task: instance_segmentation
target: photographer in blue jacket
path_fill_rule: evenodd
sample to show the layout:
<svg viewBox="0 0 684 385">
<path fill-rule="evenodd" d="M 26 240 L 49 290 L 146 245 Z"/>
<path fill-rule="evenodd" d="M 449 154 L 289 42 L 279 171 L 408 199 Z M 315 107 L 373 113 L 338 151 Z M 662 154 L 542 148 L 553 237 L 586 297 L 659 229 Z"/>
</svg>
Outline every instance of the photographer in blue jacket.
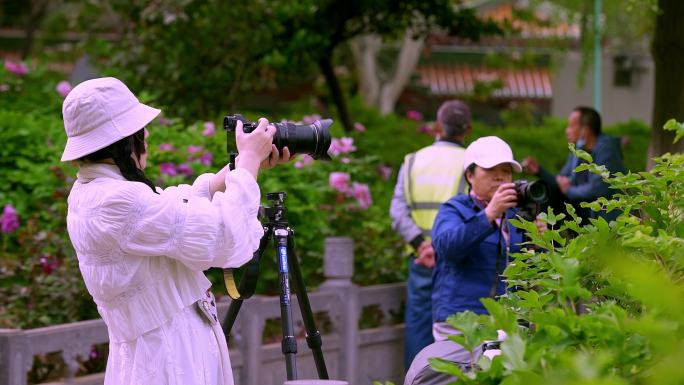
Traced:
<svg viewBox="0 0 684 385">
<path fill-rule="evenodd" d="M 507 143 L 495 136 L 481 137 L 467 147 L 464 157 L 465 178 L 470 188 L 468 194 L 459 194 L 449 200 L 440 207 L 433 228 L 433 243 L 436 255 L 436 263 L 433 274 L 433 334 L 436 341 L 447 339 L 444 335 L 459 333 L 445 322 L 448 316 L 468 310 L 483 315 L 487 311 L 479 300 L 483 298 L 499 296 L 505 292 L 505 284 L 501 276 L 509 260 L 509 253 L 519 252 L 523 236 L 522 231 L 510 225 L 508 220 L 516 215 L 517 194 L 513 182 L 513 171 L 521 172 L 521 165 L 514 160 L 512 151 Z"/>
</svg>

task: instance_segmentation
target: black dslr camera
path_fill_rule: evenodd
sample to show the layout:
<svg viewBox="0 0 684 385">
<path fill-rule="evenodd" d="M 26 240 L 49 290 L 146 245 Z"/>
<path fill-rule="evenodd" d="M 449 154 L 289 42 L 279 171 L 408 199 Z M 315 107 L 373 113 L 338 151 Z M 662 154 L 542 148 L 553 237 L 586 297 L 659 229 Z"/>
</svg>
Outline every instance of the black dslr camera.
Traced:
<svg viewBox="0 0 684 385">
<path fill-rule="evenodd" d="M 517 201 L 518 215 L 524 219 L 529 221 L 533 221 L 539 213 L 545 210 L 549 203 L 549 190 L 547 185 L 543 182 L 538 180 L 530 182 L 526 180 L 517 180 L 514 182 L 517 195 Z"/>
<path fill-rule="evenodd" d="M 330 160 L 328 152 L 331 142 L 331 138 L 328 128 L 333 123 L 332 119 L 322 119 L 308 125 L 298 125 L 291 123 L 269 123 L 276 127 L 276 131 L 273 142 L 280 152 L 284 147 L 288 147 L 291 155 L 298 154 L 307 154 L 317 160 Z M 233 114 L 224 117 L 224 129 L 228 132 L 235 131 L 238 120 L 243 123 L 243 131 L 247 133 L 251 132 L 257 127 L 258 123 L 251 122 L 247 120 L 240 114 Z"/>
</svg>

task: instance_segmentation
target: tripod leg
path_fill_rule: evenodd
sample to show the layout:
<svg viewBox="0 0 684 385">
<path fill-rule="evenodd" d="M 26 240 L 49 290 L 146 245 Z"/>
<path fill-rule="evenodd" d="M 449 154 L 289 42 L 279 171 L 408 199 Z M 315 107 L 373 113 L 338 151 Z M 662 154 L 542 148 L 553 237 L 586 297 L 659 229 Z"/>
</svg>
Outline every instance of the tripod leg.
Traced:
<svg viewBox="0 0 684 385">
<path fill-rule="evenodd" d="M 288 380 L 297 380 L 296 362 L 297 344 L 294 334 L 290 297 L 289 278 L 288 247 L 287 249 L 289 229 L 279 228 L 274 229 L 274 241 L 276 249 L 276 258 L 278 259 L 280 287 L 280 299 L 283 337 L 282 344 L 282 351 L 285 356 L 287 375 Z"/>
<path fill-rule="evenodd" d="M 316 328 L 312 312 L 310 303 L 302 277 L 301 271 L 299 265 L 294 249 L 294 239 L 292 235 L 288 238 L 287 244 L 290 269 L 292 276 L 293 284 L 296 291 L 302 317 L 305 326 L 307 345 L 311 349 L 314 359 L 319 378 L 322 379 L 329 379 L 329 377 L 321 348 L 322 344 L 321 334 Z"/>
</svg>

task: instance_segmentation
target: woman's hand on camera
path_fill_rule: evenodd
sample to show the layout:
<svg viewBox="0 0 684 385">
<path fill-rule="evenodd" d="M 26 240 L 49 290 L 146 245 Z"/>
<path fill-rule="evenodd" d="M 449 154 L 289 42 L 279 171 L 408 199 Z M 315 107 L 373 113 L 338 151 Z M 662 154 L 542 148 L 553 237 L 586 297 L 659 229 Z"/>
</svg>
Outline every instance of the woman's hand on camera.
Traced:
<svg viewBox="0 0 684 385">
<path fill-rule="evenodd" d="M 485 209 L 485 213 L 490 223 L 494 223 L 495 220 L 503 215 L 507 209 L 515 207 L 517 203 L 517 194 L 514 183 L 502 183 L 497 189 L 489 203 Z"/>
<path fill-rule="evenodd" d="M 239 156 L 236 160 L 236 167 L 244 168 L 251 173 L 256 178 L 259 169 L 263 160 L 268 158 L 271 153 L 273 137 L 276 131 L 275 126 L 269 124 L 268 120 L 260 117 L 258 126 L 250 133 L 244 133 L 242 122 L 238 121 L 236 125 L 236 145 L 238 150 Z"/>
<path fill-rule="evenodd" d="M 293 157 L 290 152 L 288 147 L 284 147 L 283 150 L 282 157 L 275 144 L 272 144 L 271 151 L 270 155 L 265 159 L 261 162 L 260 169 L 269 169 L 281 163 L 285 163 L 291 160 Z"/>
</svg>

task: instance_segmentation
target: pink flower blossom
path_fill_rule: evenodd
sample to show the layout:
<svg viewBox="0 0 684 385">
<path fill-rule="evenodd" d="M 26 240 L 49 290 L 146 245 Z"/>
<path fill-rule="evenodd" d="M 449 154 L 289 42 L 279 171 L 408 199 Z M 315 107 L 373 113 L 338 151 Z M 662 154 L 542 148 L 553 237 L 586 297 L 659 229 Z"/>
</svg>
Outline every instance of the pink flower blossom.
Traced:
<svg viewBox="0 0 684 385">
<path fill-rule="evenodd" d="M 418 121 L 422 121 L 423 119 L 423 114 L 418 111 L 413 110 L 409 110 L 406 114 L 406 118 L 410 120 Z"/>
<path fill-rule="evenodd" d="M 363 184 L 354 182 L 352 186 L 352 193 L 353 197 L 357 200 L 357 202 L 362 209 L 366 209 L 372 204 L 372 200 L 368 184 Z"/>
<path fill-rule="evenodd" d="M 187 150 L 188 154 L 193 155 L 202 151 L 204 147 L 200 146 L 189 145 L 187 148 Z"/>
<path fill-rule="evenodd" d="M 315 160 L 310 156 L 305 154 L 300 156 L 298 160 L 294 163 L 294 167 L 297 168 L 302 168 L 310 164 Z"/>
<path fill-rule="evenodd" d="M 202 133 L 203 136 L 207 137 L 209 136 L 213 136 L 215 133 L 215 126 L 213 122 L 209 121 L 205 122 L 204 123 L 204 129 Z"/>
<path fill-rule="evenodd" d="M 321 120 L 321 116 L 318 114 L 310 114 L 312 115 L 307 115 L 303 116 L 302 120 L 304 124 L 311 124 L 315 122 L 317 120 Z"/>
<path fill-rule="evenodd" d="M 72 88 L 71 84 L 65 80 L 61 80 L 56 86 L 56 91 L 64 98 L 71 92 Z"/>
<path fill-rule="evenodd" d="M 15 209 L 11 204 L 5 204 L 3 212 L 0 218 L 0 231 L 5 234 L 11 233 L 18 229 L 20 225 L 19 218 Z"/>
<path fill-rule="evenodd" d="M 353 144 L 353 138 L 348 137 L 345 137 L 337 139 L 339 138 L 332 139 L 331 144 L 329 148 L 329 154 L 333 156 L 337 156 L 341 154 L 346 153 L 352 152 L 356 150 L 356 148 Z"/>
<path fill-rule="evenodd" d="M 163 116 L 160 116 L 157 120 L 158 124 L 162 125 L 163 126 L 167 126 L 172 124 L 172 120 Z"/>
<path fill-rule="evenodd" d="M 200 163 L 206 166 L 210 166 L 212 163 L 213 157 L 212 153 L 208 152 L 203 153 L 198 159 Z"/>
<path fill-rule="evenodd" d="M 0 84 L 0 92 L 5 92 L 10 90 L 10 86 L 6 84 Z"/>
<path fill-rule="evenodd" d="M 175 164 L 171 162 L 165 162 L 160 164 L 160 173 L 161 173 L 168 176 L 176 176 L 177 172 Z"/>
<path fill-rule="evenodd" d="M 172 152 L 176 151 L 176 150 L 175 146 L 170 143 L 163 143 L 159 145 L 159 151 L 164 152 L 168 152 L 166 151 Z"/>
<path fill-rule="evenodd" d="M 340 159 L 341 163 L 345 164 L 349 164 L 351 161 L 352 160 L 348 157 L 344 157 Z"/>
<path fill-rule="evenodd" d="M 378 173 L 381 177 L 385 181 L 389 180 L 392 175 L 393 171 L 392 167 L 387 166 L 383 165 L 379 165 L 377 169 Z"/>
<path fill-rule="evenodd" d="M 359 122 L 355 122 L 354 125 L 354 129 L 358 132 L 364 132 L 366 131 L 366 127 L 361 123 Z"/>
<path fill-rule="evenodd" d="M 52 274 L 53 271 L 57 269 L 59 265 L 59 261 L 54 257 L 47 254 L 43 254 L 42 256 L 41 254 L 39 261 L 42 269 L 45 274 L 48 275 Z"/>
<path fill-rule="evenodd" d="M 349 191 L 350 176 L 348 173 L 340 172 L 331 172 L 329 175 L 329 185 L 334 189 L 340 192 L 345 193 Z"/>
<path fill-rule="evenodd" d="M 426 123 L 419 126 L 418 130 L 420 133 L 429 134 L 433 133 L 433 127 L 429 124 Z"/>
<path fill-rule="evenodd" d="M 12 73 L 18 76 L 23 76 L 29 73 L 28 68 L 25 63 L 18 62 L 14 62 L 6 59 L 4 64 L 7 71 Z"/>
<path fill-rule="evenodd" d="M 180 163 L 176 168 L 176 170 L 177 172 L 186 176 L 191 176 L 193 173 L 193 171 L 187 163 Z"/>
</svg>

